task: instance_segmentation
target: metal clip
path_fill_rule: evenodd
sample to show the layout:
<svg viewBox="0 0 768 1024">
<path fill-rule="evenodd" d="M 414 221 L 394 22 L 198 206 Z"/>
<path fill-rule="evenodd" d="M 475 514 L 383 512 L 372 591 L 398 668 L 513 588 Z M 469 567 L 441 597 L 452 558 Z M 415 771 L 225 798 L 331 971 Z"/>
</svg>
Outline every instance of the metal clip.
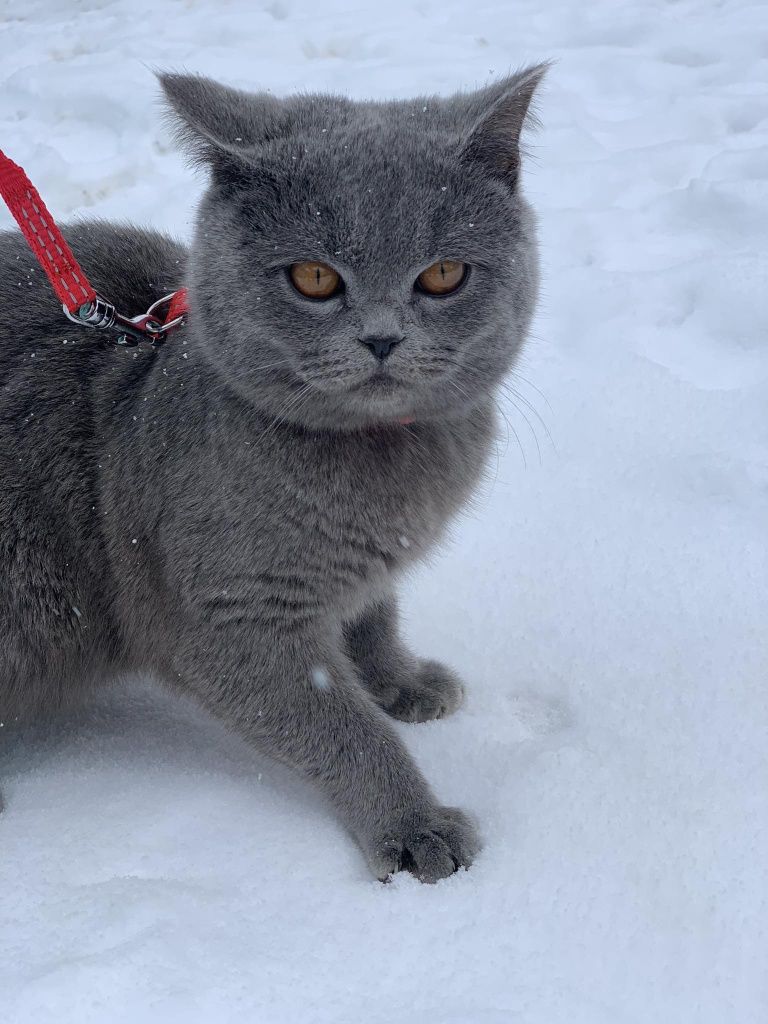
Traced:
<svg viewBox="0 0 768 1024">
<path fill-rule="evenodd" d="M 181 325 L 185 320 L 184 313 L 165 324 L 157 315 L 157 311 L 171 302 L 176 293 L 171 293 L 154 302 L 146 313 L 130 318 L 126 317 L 119 313 L 113 305 L 97 295 L 94 300 L 84 304 L 73 314 L 64 306 L 65 315 L 76 324 L 101 330 L 111 330 L 118 333 L 118 337 L 109 343 L 123 347 L 136 347 L 140 342 L 148 341 L 153 347 L 163 343 L 169 330 Z"/>
<path fill-rule="evenodd" d="M 116 313 L 115 307 L 97 295 L 94 300 L 81 305 L 75 313 L 71 313 L 66 306 L 62 307 L 68 319 L 77 324 L 102 330 L 111 328 L 114 324 Z"/>
<path fill-rule="evenodd" d="M 168 321 L 163 321 L 159 324 L 153 319 L 157 310 L 171 303 L 177 293 L 173 292 L 155 301 L 149 308 L 146 314 L 146 329 L 152 333 L 156 329 L 164 335 L 170 330 L 183 324 L 185 320 L 185 314 L 181 313 L 172 320 Z M 134 318 L 137 320 L 142 318 Z"/>
</svg>

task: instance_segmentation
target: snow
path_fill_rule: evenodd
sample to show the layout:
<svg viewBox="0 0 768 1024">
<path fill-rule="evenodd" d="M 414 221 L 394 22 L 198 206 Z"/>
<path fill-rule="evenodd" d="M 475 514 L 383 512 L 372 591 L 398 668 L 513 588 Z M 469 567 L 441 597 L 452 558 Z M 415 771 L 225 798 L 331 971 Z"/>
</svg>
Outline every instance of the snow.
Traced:
<svg viewBox="0 0 768 1024">
<path fill-rule="evenodd" d="M 541 214 L 546 288 L 533 340 L 504 407 L 510 424 L 489 484 L 454 531 L 452 544 L 406 591 L 407 630 L 418 649 L 451 662 L 468 680 L 468 703 L 453 719 L 399 729 L 443 799 L 474 811 L 487 843 L 473 869 L 429 888 L 404 875 L 385 887 L 368 877 L 363 859 L 308 787 L 246 749 L 196 710 L 137 681 L 67 720 L 24 727 L 5 721 L 0 771 L 7 806 L 0 822 L 0 1017 L 7 1024 L 268 1022 L 322 1024 L 424 1020 L 437 1024 L 757 1024 L 768 1019 L 768 710 L 766 612 L 768 477 L 766 238 L 768 234 L 768 59 L 764 5 L 733 0 L 591 0 L 475 0 L 347 0 L 183 0 L 28 0 L 7 10 L 0 29 L 2 145 L 30 174 L 55 214 L 130 218 L 186 236 L 200 186 L 162 131 L 151 67 L 189 68 L 247 88 L 339 90 L 358 96 L 400 96 L 472 86 L 530 60 L 557 58 L 539 106 L 545 128 L 529 140 L 526 188 Z"/>
<path fill-rule="evenodd" d="M 310 672 L 310 680 L 312 685 L 319 690 L 326 690 L 330 688 L 331 684 L 331 678 L 326 668 L 322 666 L 313 666 Z"/>
</svg>

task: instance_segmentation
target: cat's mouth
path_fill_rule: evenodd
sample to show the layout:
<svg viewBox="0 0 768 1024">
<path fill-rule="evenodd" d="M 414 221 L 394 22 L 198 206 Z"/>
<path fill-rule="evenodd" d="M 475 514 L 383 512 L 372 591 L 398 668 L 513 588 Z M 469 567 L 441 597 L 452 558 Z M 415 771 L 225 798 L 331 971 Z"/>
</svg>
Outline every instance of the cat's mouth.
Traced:
<svg viewBox="0 0 768 1024">
<path fill-rule="evenodd" d="M 355 402 L 363 415 L 370 416 L 377 422 L 381 421 L 390 422 L 408 417 L 410 423 L 413 412 L 412 407 L 413 402 L 412 389 L 406 382 L 399 379 L 386 370 L 381 368 L 350 388 L 350 397 L 354 396 Z"/>
<path fill-rule="evenodd" d="M 404 384 L 387 371 L 380 370 L 353 386 L 354 391 L 378 395 L 389 395 L 403 390 Z"/>
<path fill-rule="evenodd" d="M 397 375 L 388 368 L 381 366 L 356 379 L 344 381 L 336 378 L 333 382 L 336 386 L 331 389 L 327 378 L 311 384 L 333 404 L 339 414 L 344 410 L 355 422 L 372 423 L 413 422 L 417 393 L 412 382 Z"/>
</svg>

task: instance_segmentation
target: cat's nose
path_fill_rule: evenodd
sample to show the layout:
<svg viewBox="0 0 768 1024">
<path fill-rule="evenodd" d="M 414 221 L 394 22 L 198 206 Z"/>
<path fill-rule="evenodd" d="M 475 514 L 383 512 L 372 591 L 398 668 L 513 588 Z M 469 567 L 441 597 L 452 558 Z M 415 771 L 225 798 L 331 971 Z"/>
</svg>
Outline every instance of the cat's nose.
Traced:
<svg viewBox="0 0 768 1024">
<path fill-rule="evenodd" d="M 367 336 L 360 338 L 361 343 L 367 347 L 379 361 L 385 360 L 391 353 L 394 348 L 403 340 L 403 336 L 398 336 L 389 335 L 385 336 Z"/>
</svg>

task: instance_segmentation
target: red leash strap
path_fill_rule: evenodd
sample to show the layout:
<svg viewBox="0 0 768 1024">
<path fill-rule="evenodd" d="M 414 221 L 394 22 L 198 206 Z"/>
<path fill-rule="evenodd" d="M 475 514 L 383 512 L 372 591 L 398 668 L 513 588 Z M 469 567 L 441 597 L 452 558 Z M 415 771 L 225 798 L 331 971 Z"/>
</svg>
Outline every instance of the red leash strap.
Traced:
<svg viewBox="0 0 768 1024">
<path fill-rule="evenodd" d="M 24 171 L 0 150 L 0 194 L 19 226 L 32 251 L 46 274 L 69 319 L 81 326 L 118 332 L 114 344 L 132 347 L 143 341 L 158 345 L 164 341 L 169 331 L 184 324 L 188 310 L 187 290 L 183 288 L 156 301 L 145 314 L 129 318 L 118 312 L 115 307 L 97 294 L 80 267 L 36 189 Z M 167 310 L 163 317 L 160 313 L 166 306 Z"/>
<path fill-rule="evenodd" d="M 70 313 L 74 313 L 83 305 L 95 300 L 96 293 L 75 258 L 37 191 L 22 168 L 17 165 L 0 150 L 0 192 L 30 247 L 48 278 L 58 298 Z"/>
</svg>

